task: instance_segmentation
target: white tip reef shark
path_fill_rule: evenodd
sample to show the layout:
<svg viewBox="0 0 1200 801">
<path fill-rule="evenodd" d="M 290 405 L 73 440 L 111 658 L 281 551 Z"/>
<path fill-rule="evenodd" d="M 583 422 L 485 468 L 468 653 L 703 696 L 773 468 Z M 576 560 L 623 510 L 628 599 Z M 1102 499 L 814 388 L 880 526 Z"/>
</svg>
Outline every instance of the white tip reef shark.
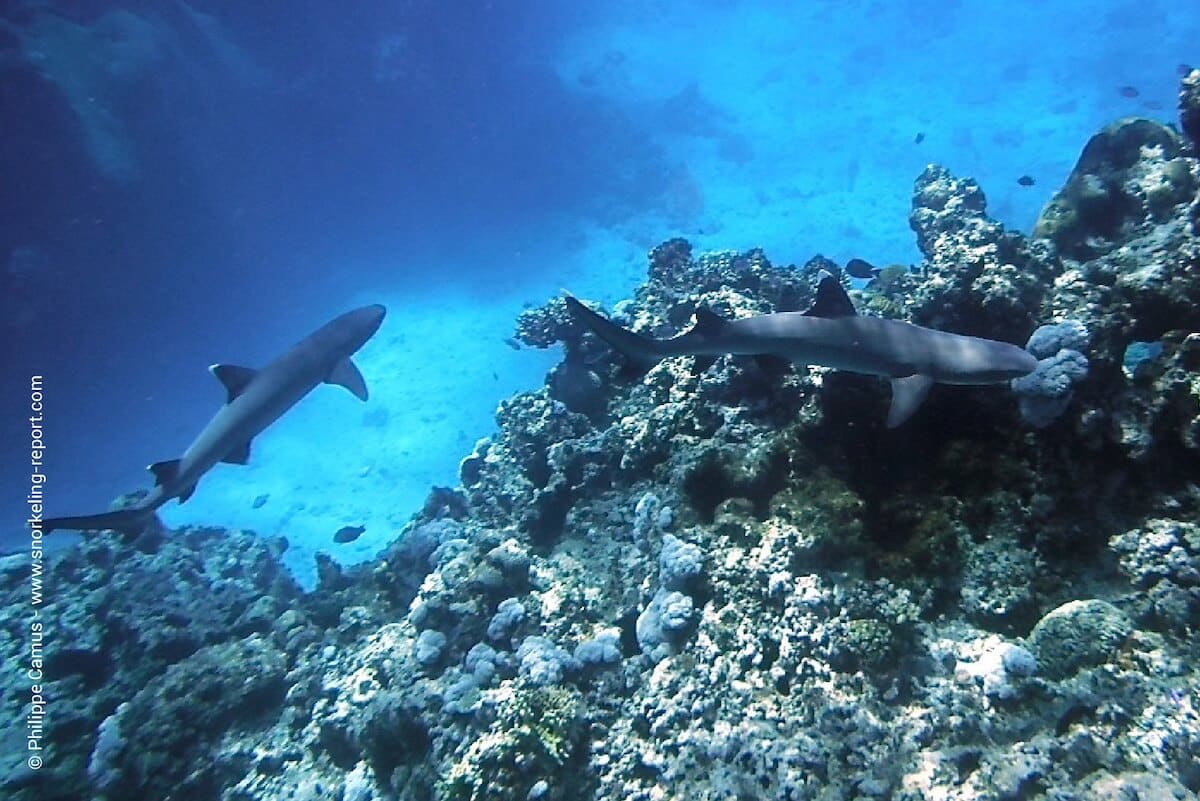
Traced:
<svg viewBox="0 0 1200 801">
<path fill-rule="evenodd" d="M 574 318 L 623 355 L 635 368 L 648 369 L 666 357 L 690 355 L 699 357 L 697 364 L 707 368 L 717 356 L 729 354 L 779 358 L 798 365 L 815 365 L 888 378 L 893 391 L 887 422 L 889 429 L 901 425 L 917 410 L 933 384 L 982 385 L 1003 383 L 1034 371 L 1038 359 L 1018 346 L 1004 342 L 935 330 L 898 320 L 858 316 L 848 295 L 834 275 L 822 271 L 813 305 L 806 312 L 782 312 L 729 320 L 706 308 L 697 308 L 693 328 L 670 339 L 651 338 L 618 326 L 568 294 L 564 299 Z"/>
<path fill-rule="evenodd" d="M 56 529 L 86 531 L 115 530 L 132 537 L 144 530 L 158 508 L 175 497 L 182 503 L 190 498 L 202 476 L 219 462 L 242 465 L 249 461 L 251 441 L 322 382 L 343 386 L 364 402 L 369 394 L 362 375 L 350 358 L 378 331 L 386 312 L 382 305 L 370 305 L 346 313 L 327 323 L 260 370 L 225 364 L 213 365 L 210 369 L 223 384 L 228 394 L 227 401 L 179 458 L 149 465 L 157 483 L 139 505 L 131 508 L 84 516 L 47 518 L 41 524 L 45 535 Z"/>
</svg>

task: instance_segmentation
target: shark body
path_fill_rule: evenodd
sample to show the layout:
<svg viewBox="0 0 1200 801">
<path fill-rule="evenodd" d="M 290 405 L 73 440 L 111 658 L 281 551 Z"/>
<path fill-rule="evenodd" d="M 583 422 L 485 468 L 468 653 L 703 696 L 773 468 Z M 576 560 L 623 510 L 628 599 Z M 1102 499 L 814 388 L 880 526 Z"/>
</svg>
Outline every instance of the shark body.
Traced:
<svg viewBox="0 0 1200 801">
<path fill-rule="evenodd" d="M 191 497 L 200 478 L 217 463 L 247 464 L 252 440 L 321 383 L 342 385 L 364 402 L 369 394 L 361 373 L 349 358 L 377 332 L 386 312 L 382 305 L 372 305 L 350 311 L 329 322 L 260 370 L 230 365 L 214 365 L 210 369 L 228 391 L 227 401 L 179 458 L 149 465 L 157 483 L 140 505 L 132 508 L 85 516 L 48 518 L 42 522 L 43 534 L 58 529 L 87 531 L 114 529 L 131 536 L 140 532 L 152 518 L 154 511 L 175 497 L 182 503 Z"/>
<path fill-rule="evenodd" d="M 893 389 L 887 424 L 890 429 L 900 425 L 916 411 L 934 383 L 973 385 L 1001 384 L 1034 371 L 1038 360 L 1019 346 L 999 341 L 939 331 L 896 320 L 858 316 L 848 295 L 835 277 L 827 273 L 821 278 L 813 306 L 805 312 L 781 312 L 740 319 L 726 319 L 707 309 L 697 308 L 695 325 L 686 332 L 670 339 L 656 339 L 622 328 L 568 295 L 565 300 L 573 317 L 643 370 L 669 356 L 698 356 L 705 367 L 717 356 L 725 354 L 778 357 L 795 364 L 822 366 L 889 378 Z"/>
</svg>

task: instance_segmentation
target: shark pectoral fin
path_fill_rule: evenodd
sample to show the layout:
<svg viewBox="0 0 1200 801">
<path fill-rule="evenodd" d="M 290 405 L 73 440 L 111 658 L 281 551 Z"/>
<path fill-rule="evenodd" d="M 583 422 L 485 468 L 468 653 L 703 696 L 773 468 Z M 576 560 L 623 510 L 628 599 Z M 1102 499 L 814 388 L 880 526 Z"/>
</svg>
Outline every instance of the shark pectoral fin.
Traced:
<svg viewBox="0 0 1200 801">
<path fill-rule="evenodd" d="M 192 484 L 177 496 L 179 503 L 185 503 L 192 495 L 196 488 L 196 484 Z"/>
<path fill-rule="evenodd" d="M 934 379 L 918 373 L 901 378 L 895 378 L 891 380 L 892 398 L 887 420 L 887 428 L 894 428 L 900 425 L 910 417 L 922 403 L 934 383 Z"/>
<path fill-rule="evenodd" d="M 156 486 L 161 486 L 174 481 L 178 474 L 180 461 L 179 459 L 156 462 L 148 466 L 155 478 Z"/>
<path fill-rule="evenodd" d="M 250 451 L 251 441 L 248 440 L 240 446 L 232 448 L 220 461 L 223 463 L 238 465 L 246 465 L 250 458 Z"/>
<path fill-rule="evenodd" d="M 231 402 L 243 393 L 246 387 L 256 375 L 257 371 L 253 369 L 234 365 L 216 364 L 209 367 L 213 375 L 218 378 L 227 390 L 227 403 Z"/>
<path fill-rule="evenodd" d="M 791 369 L 792 365 L 791 361 L 783 357 L 772 354 L 759 354 L 752 357 L 756 365 L 762 372 L 773 375 L 781 374 L 786 372 Z"/>
<path fill-rule="evenodd" d="M 368 398 L 368 391 L 363 376 L 349 357 L 339 360 L 324 383 L 343 386 L 361 400 L 365 402 Z"/>
</svg>

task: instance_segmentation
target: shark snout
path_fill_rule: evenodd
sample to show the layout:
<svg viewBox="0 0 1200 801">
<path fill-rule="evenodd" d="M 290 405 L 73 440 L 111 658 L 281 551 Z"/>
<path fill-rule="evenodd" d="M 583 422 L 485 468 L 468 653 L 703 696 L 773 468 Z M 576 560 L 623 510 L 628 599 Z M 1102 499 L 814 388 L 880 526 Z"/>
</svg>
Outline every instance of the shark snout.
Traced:
<svg viewBox="0 0 1200 801">
<path fill-rule="evenodd" d="M 1003 346 L 1000 353 L 996 354 L 993 373 L 997 383 L 1024 376 L 1036 369 L 1038 362 L 1037 358 L 1025 350 L 1017 346 L 1005 343 L 997 343 Z"/>
<path fill-rule="evenodd" d="M 1014 373 L 1009 378 L 1017 378 L 1031 373 L 1038 366 L 1038 360 L 1034 355 L 1023 349 L 1019 349 L 1013 367 Z"/>
<path fill-rule="evenodd" d="M 373 335 L 377 331 L 386 315 L 386 308 L 380 304 L 373 304 L 354 310 L 348 314 L 354 317 L 357 324 L 361 325 L 365 329 L 370 331 L 369 335 Z"/>
<path fill-rule="evenodd" d="M 349 341 L 349 352 L 355 352 L 365 344 L 377 331 L 381 325 L 386 315 L 386 308 L 380 304 L 373 304 L 347 312 L 336 320 L 338 327 L 346 336 Z"/>
</svg>

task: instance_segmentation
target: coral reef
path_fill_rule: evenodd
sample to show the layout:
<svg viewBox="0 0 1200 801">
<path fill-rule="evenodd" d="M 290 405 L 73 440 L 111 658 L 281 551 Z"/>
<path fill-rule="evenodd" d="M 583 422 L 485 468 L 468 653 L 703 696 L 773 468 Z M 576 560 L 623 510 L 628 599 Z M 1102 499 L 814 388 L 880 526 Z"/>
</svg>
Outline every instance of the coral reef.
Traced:
<svg viewBox="0 0 1200 801">
<path fill-rule="evenodd" d="M 1200 69 L 1193 69 L 1182 79 L 1179 97 L 1179 106 L 1182 131 L 1192 140 L 1194 147 L 1200 147 Z"/>
<path fill-rule="evenodd" d="M 956 178 L 943 168 L 931 164 L 917 180 L 909 222 L 925 260 L 920 272 L 893 280 L 889 297 L 898 305 L 902 315 L 919 324 L 954 332 L 1022 342 L 1041 320 L 1041 304 L 1051 279 L 1059 270 L 1058 260 L 1044 244 L 1009 231 L 986 216 L 986 198 L 975 180 Z"/>
<path fill-rule="evenodd" d="M 1140 118 L 1127 118 L 1108 126 L 1090 140 L 1063 188 L 1056 193 L 1039 218 L 1033 234 L 1054 241 L 1063 257 L 1084 263 L 1108 254 L 1123 245 L 1152 233 L 1156 227 L 1171 219 L 1176 206 L 1189 204 L 1195 197 L 1197 178 L 1194 161 L 1187 158 L 1188 147 L 1184 139 L 1174 130 L 1160 123 Z"/>
<path fill-rule="evenodd" d="M 1085 354 L 1088 342 L 1088 331 L 1079 321 L 1071 320 L 1056 324 L 1041 326 L 1034 331 L 1026 345 L 1026 349 L 1040 360 L 1032 373 L 1012 380 L 1011 387 L 1018 394 L 1021 416 L 1034 427 L 1043 428 L 1049 425 L 1065 411 L 1073 396 L 1073 386 L 1086 379 L 1088 363 Z"/>
<path fill-rule="evenodd" d="M 500 405 L 497 430 L 461 461 L 461 488 L 439 490 L 376 561 L 344 571 L 325 559 L 316 590 L 302 594 L 278 565 L 284 545 L 237 532 L 177 531 L 156 542 L 124 543 L 103 534 L 48 559 L 57 635 L 47 646 L 46 689 L 56 705 L 42 773 L 4 765 L 7 798 L 465 799 L 995 798 L 1188 797 L 1200 790 L 1200 528 L 1200 262 L 1196 160 L 1176 132 L 1151 122 L 1124 120 L 1098 134 L 1030 239 L 989 219 L 980 187 L 932 166 L 917 180 L 911 221 L 926 261 L 855 291 L 860 310 L 1022 343 L 1050 365 L 1036 380 L 1055 391 L 1055 415 L 1037 430 L 1023 420 L 1012 392 L 938 387 L 921 413 L 899 430 L 883 429 L 883 382 L 820 368 L 791 369 L 749 358 L 667 359 L 640 376 L 576 325 L 557 300 L 521 315 L 517 335 L 537 347 L 562 342 L 572 372 Z M 664 336 L 684 329 L 700 303 L 732 316 L 804 308 L 826 259 L 780 268 L 759 252 L 696 254 L 680 239 L 652 250 L 647 281 L 612 313 L 623 324 Z M 21 658 L 19 603 L 29 569 L 11 557 L 0 564 L 5 660 Z M 6 729 L 21 729 L 22 689 L 10 674 L 0 709 Z M 1161 342 L 1133 370 L 1122 369 L 1132 342 Z"/>
<path fill-rule="evenodd" d="M 1196 414 L 1188 408 L 1189 398 L 1194 405 L 1193 372 L 1171 367 L 1187 361 L 1188 337 L 1200 328 L 1196 302 L 1200 299 L 1200 196 L 1200 162 L 1176 130 L 1150 120 L 1128 119 L 1111 124 L 1090 140 L 1066 184 L 1048 204 L 1035 227 L 1035 235 L 1051 241 L 1062 258 L 1062 268 L 1044 305 L 1047 318 L 1080 320 L 1090 333 L 1089 379 L 1078 386 L 1074 427 L 1093 449 L 1113 444 L 1137 459 L 1182 458 L 1193 465 L 1198 454 L 1192 431 Z M 1133 343 L 1162 341 L 1163 352 L 1130 380 L 1121 375 L 1126 349 Z"/>
<path fill-rule="evenodd" d="M 1143 594 L 1136 596 L 1131 608 L 1139 622 L 1185 635 L 1200 618 L 1200 528 L 1193 524 L 1167 519 L 1151 519 L 1141 527 L 1113 537 L 1109 546 L 1121 556 L 1121 570 Z"/>
</svg>

